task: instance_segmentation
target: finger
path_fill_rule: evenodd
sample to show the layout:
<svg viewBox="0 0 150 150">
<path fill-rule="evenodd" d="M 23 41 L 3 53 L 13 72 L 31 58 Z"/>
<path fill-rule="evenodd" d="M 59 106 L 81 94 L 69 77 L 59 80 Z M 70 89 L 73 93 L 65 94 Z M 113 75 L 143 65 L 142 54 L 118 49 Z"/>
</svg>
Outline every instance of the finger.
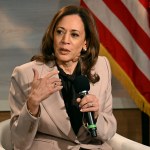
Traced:
<svg viewBox="0 0 150 150">
<path fill-rule="evenodd" d="M 57 78 L 58 77 L 55 77 L 48 79 L 48 84 L 60 83 L 59 82 L 61 83 L 61 79 Z"/>
<path fill-rule="evenodd" d="M 34 68 L 32 68 L 34 74 L 33 81 L 37 80 L 39 78 L 39 74 L 37 70 Z"/>
<path fill-rule="evenodd" d="M 89 107 L 87 104 L 87 106 L 83 106 L 80 110 L 82 112 L 88 112 L 92 111 L 93 112 L 97 112 L 99 110 L 98 106 L 93 106 Z"/>
<path fill-rule="evenodd" d="M 53 82 L 51 85 L 51 87 L 56 88 L 54 87 L 61 86 L 61 82 Z"/>
<path fill-rule="evenodd" d="M 81 102 L 81 98 L 77 98 L 76 100 L 79 104 Z"/>
<path fill-rule="evenodd" d="M 54 88 L 52 93 L 54 93 L 61 90 L 63 87 L 64 86 L 58 86 Z"/>
<path fill-rule="evenodd" d="M 83 112 L 94 111 L 95 112 L 99 110 L 99 103 L 96 101 L 92 101 L 94 102 L 89 102 L 84 105 L 81 106 L 80 109 L 81 107 L 80 111 Z"/>
<path fill-rule="evenodd" d="M 87 103 L 81 106 L 82 105 L 78 105 L 80 106 L 80 108 L 84 109 L 92 107 L 94 107 L 94 103 L 90 102 L 88 103 Z"/>
<path fill-rule="evenodd" d="M 86 110 L 87 111 L 91 110 L 95 110 L 95 112 L 98 108 L 99 110 L 99 105 L 98 100 L 95 96 L 91 95 L 86 95 L 81 101 L 79 104 L 80 108 Z"/>
<path fill-rule="evenodd" d="M 47 82 L 47 86 L 53 89 L 54 88 L 58 86 L 61 86 L 62 84 L 61 79 L 57 78 L 50 78 Z"/>
<path fill-rule="evenodd" d="M 87 96 L 84 96 L 80 102 L 80 107 L 82 107 L 88 103 L 92 101 L 92 98 L 89 98 L 89 95 L 85 95 Z"/>
<path fill-rule="evenodd" d="M 50 88 L 49 93 L 50 91 L 50 94 L 54 93 L 61 90 L 63 87 L 64 86 L 55 86 L 57 87 L 53 87 L 53 89 Z"/>
<path fill-rule="evenodd" d="M 87 103 L 87 107 L 94 107 L 94 103 L 90 102 L 91 103 Z"/>
<path fill-rule="evenodd" d="M 53 82 L 54 86 L 56 87 L 57 86 L 61 86 L 62 84 L 61 80 Z"/>
<path fill-rule="evenodd" d="M 58 87 L 54 87 L 54 92 L 61 90 L 63 87 L 64 86 L 56 86 Z"/>
</svg>

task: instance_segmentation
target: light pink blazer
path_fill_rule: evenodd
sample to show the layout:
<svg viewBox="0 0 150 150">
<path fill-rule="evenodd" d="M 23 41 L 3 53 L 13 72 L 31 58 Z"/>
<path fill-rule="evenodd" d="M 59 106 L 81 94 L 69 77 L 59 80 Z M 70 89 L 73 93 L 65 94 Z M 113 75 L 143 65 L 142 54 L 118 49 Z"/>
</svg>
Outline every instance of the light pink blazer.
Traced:
<svg viewBox="0 0 150 150">
<path fill-rule="evenodd" d="M 103 149 L 104 150 L 110 150 L 111 148 L 106 141 L 110 139 L 114 135 L 116 131 L 116 121 L 112 112 L 112 106 L 111 83 L 111 73 L 110 66 L 107 59 L 99 56 L 98 60 L 93 70 L 100 75 L 100 81 L 95 84 L 91 84 L 89 93 L 95 94 L 99 101 L 100 106 L 99 115 L 96 125 L 97 125 L 97 137 L 95 138 L 91 137 L 85 127 L 83 125 L 80 129 L 77 136 L 74 133 L 70 123 L 68 115 L 67 115 L 63 99 L 62 98 L 60 92 L 57 92 L 45 99 L 40 105 L 41 110 L 39 118 L 34 117 L 28 112 L 26 104 L 27 98 L 31 88 L 31 84 L 33 80 L 33 72 L 32 68 L 36 68 L 38 70 L 40 77 L 44 76 L 53 69 L 57 69 L 57 67 L 52 67 L 52 63 L 46 64 L 41 63 L 35 61 L 24 64 L 15 68 L 12 75 L 10 88 L 9 99 L 11 110 L 11 125 L 12 141 L 14 145 L 14 150 L 78 150 L 82 148 L 93 150 Z M 74 119 L 78 119 L 78 115 L 77 117 Z"/>
</svg>

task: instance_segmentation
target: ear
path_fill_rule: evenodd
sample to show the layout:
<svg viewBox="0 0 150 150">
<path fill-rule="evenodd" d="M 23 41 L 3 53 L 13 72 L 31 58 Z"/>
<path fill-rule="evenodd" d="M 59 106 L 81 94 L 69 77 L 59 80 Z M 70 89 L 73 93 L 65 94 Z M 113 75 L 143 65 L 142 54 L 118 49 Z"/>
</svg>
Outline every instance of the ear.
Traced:
<svg viewBox="0 0 150 150">
<path fill-rule="evenodd" d="M 85 39 L 84 44 L 82 49 L 85 51 L 87 50 L 87 43 Z"/>
</svg>

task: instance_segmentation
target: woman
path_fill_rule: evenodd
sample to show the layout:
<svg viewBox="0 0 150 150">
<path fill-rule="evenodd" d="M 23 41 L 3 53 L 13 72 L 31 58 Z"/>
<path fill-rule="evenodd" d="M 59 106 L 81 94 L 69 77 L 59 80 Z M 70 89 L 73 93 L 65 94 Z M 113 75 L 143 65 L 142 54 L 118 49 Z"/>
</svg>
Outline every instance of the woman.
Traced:
<svg viewBox="0 0 150 150">
<path fill-rule="evenodd" d="M 23 65 L 16 67 L 12 75 L 9 98 L 12 115 L 11 116 L 11 123 L 12 141 L 14 145 L 14 149 L 25 150 L 29 149 L 32 150 L 48 150 L 46 149 L 55 150 L 67 150 L 71 149 L 75 150 L 84 149 L 111 149 L 109 145 L 105 142 L 108 140 L 116 133 L 116 121 L 113 115 L 112 110 L 111 79 L 110 67 L 106 58 L 98 56 L 99 54 L 99 42 L 95 24 L 91 14 L 84 8 L 76 6 L 67 6 L 58 11 L 58 12 L 54 17 L 43 38 L 41 48 L 41 54 L 36 56 L 32 57 L 32 61 Z M 83 97 L 82 99 L 78 97 L 78 93 L 74 90 L 73 80 L 81 74 L 86 76 L 90 83 L 90 89 L 89 94 Z M 83 122 L 85 123 L 84 112 L 92 112 L 94 115 L 94 121 L 96 122 L 97 130 L 97 137 L 92 137 Z"/>
</svg>

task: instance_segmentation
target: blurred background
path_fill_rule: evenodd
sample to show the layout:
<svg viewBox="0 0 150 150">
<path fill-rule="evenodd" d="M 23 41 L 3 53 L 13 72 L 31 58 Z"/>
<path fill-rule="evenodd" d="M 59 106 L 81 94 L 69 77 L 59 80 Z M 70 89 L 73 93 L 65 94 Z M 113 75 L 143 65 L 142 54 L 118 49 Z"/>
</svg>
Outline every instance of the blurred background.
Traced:
<svg viewBox="0 0 150 150">
<path fill-rule="evenodd" d="M 80 0 L 54 0 L 56 1 L 50 0 L 25 0 L 27 1 L 19 0 L 13 0 L 9 1 L 5 0 L 0 0 L 0 121 L 6 120 L 6 119 L 10 118 L 10 110 L 8 100 L 8 95 L 11 75 L 14 67 L 22 64 L 28 62 L 33 55 L 39 52 L 40 45 L 41 43 L 42 37 L 47 27 L 55 13 L 62 7 L 71 4 L 76 5 L 80 5 Z M 113 105 L 114 113 L 116 118 L 118 122 L 118 128 L 117 132 L 122 135 L 133 140 L 142 143 L 142 129 L 141 112 L 138 108 L 134 102 L 130 97 L 128 93 L 114 76 L 112 76 L 112 83 Z"/>
</svg>

